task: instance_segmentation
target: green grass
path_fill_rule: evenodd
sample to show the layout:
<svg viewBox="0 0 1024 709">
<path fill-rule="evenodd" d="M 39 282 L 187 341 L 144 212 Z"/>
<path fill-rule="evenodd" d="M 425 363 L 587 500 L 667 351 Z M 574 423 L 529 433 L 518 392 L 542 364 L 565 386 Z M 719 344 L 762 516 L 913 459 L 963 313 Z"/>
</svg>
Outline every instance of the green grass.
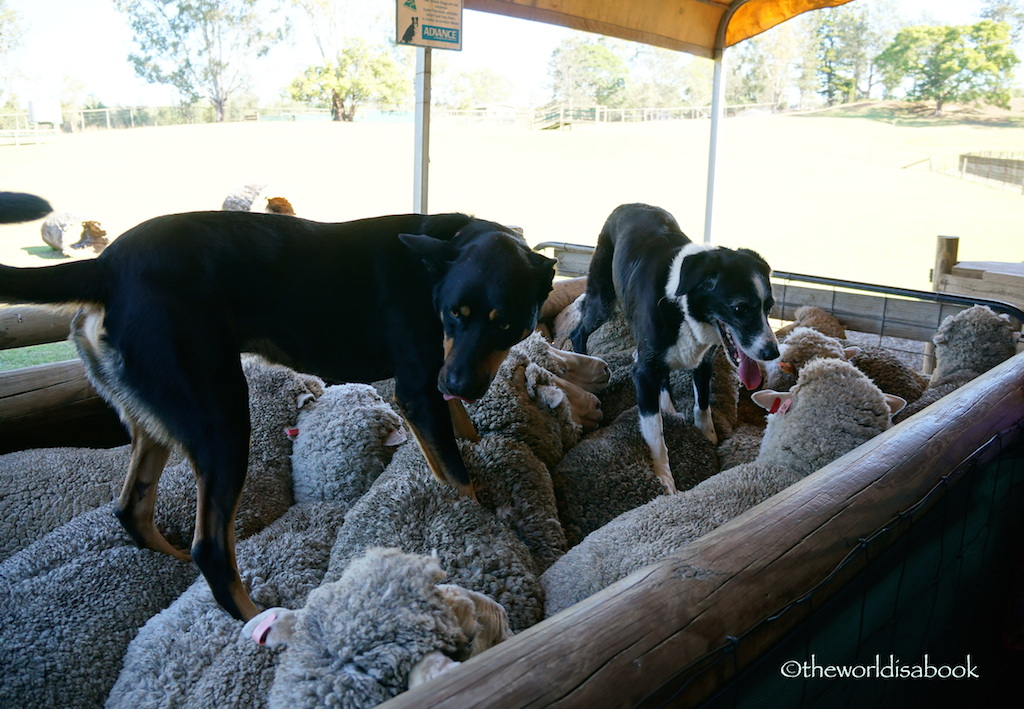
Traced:
<svg viewBox="0 0 1024 709">
<path fill-rule="evenodd" d="M 73 345 L 65 341 L 0 351 L 0 372 L 25 367 L 67 360 L 76 358 L 77 354 Z"/>
</svg>

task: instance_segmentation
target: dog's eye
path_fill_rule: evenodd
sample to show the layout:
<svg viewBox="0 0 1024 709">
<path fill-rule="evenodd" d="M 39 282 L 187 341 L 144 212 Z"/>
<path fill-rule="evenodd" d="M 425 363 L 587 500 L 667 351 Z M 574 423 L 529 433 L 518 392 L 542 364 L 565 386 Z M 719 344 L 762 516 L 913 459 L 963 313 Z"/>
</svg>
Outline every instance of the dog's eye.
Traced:
<svg viewBox="0 0 1024 709">
<path fill-rule="evenodd" d="M 509 329 L 510 325 L 507 323 L 501 323 L 499 324 L 498 325 L 499 329 L 504 331 Z"/>
<path fill-rule="evenodd" d="M 457 309 L 453 308 L 449 311 L 450 316 L 455 319 L 459 319 L 460 315 L 459 311 Z"/>
<path fill-rule="evenodd" d="M 749 310 L 749 306 L 745 304 L 738 304 L 731 307 L 736 317 L 742 317 L 747 314 Z"/>
</svg>

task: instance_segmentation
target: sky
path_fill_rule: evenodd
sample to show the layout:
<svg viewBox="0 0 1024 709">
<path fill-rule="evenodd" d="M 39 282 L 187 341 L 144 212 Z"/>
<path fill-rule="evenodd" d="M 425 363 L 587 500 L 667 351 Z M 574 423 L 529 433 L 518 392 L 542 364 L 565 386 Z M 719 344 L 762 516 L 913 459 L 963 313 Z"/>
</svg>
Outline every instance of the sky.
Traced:
<svg viewBox="0 0 1024 709">
<path fill-rule="evenodd" d="M 7 0 L 7 7 L 18 13 L 23 31 L 23 46 L 10 57 L 15 72 L 9 83 L 22 100 L 58 98 L 67 79 L 84 87 L 86 96 L 92 95 L 107 105 L 175 105 L 177 93 L 169 87 L 149 84 L 136 77 L 127 57 L 132 50 L 132 34 L 125 17 L 114 9 L 113 0 Z M 447 62 L 454 72 L 486 67 L 511 79 L 516 87 L 513 101 L 520 104 L 543 103 L 547 95 L 547 65 L 552 49 L 572 32 L 563 28 L 491 14 L 465 10 L 463 22 L 463 50 Z M 276 99 L 282 88 L 307 67 L 319 62 L 319 55 L 301 26 L 303 17 L 295 15 L 296 35 L 291 44 L 274 48 L 268 56 L 253 63 L 254 91 L 264 102 Z M 925 21 L 949 24 L 965 24 L 977 21 L 983 0 L 898 0 L 902 15 L 912 22 Z M 390 41 L 392 37 L 382 37 L 371 41 Z"/>
</svg>

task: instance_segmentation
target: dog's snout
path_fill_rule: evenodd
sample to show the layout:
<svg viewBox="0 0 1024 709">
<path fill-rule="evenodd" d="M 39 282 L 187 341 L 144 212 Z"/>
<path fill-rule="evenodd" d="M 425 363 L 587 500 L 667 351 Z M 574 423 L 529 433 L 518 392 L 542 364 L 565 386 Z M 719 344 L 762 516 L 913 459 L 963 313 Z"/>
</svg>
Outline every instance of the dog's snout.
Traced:
<svg viewBox="0 0 1024 709">
<path fill-rule="evenodd" d="M 779 347 L 777 342 L 774 338 L 766 343 L 762 349 L 758 358 L 763 361 L 768 361 L 777 359 L 780 355 Z"/>
</svg>

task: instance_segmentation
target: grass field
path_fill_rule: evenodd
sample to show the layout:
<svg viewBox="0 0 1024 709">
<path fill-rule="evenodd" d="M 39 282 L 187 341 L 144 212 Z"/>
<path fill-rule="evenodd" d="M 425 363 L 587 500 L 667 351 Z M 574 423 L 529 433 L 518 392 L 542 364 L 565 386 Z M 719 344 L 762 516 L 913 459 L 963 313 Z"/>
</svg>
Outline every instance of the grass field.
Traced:
<svg viewBox="0 0 1024 709">
<path fill-rule="evenodd" d="M 1013 115 L 998 120 L 899 118 L 876 108 L 842 113 L 739 117 L 724 121 L 720 157 L 715 242 L 758 249 L 776 269 L 926 289 L 937 235 L 960 235 L 962 260 L 1024 261 L 1024 195 L 928 172 L 928 156 L 981 150 L 1024 151 L 1024 121 Z M 47 198 L 57 211 L 71 211 L 100 221 L 112 236 L 160 213 L 218 208 L 228 192 L 245 183 L 268 182 L 290 199 L 301 216 L 321 220 L 342 220 L 412 210 L 412 124 L 254 123 L 163 127 L 66 135 L 50 145 L 0 147 L 0 189 L 35 192 Z M 667 208 L 695 241 L 703 238 L 709 122 L 701 121 L 589 126 L 555 132 L 443 122 L 434 123 L 431 148 L 430 211 L 463 211 L 524 228 L 528 240 L 592 243 L 609 211 L 622 202 L 643 201 Z M 0 227 L 0 263 L 25 266 L 53 264 L 55 255 L 41 242 L 38 223 Z"/>
</svg>

